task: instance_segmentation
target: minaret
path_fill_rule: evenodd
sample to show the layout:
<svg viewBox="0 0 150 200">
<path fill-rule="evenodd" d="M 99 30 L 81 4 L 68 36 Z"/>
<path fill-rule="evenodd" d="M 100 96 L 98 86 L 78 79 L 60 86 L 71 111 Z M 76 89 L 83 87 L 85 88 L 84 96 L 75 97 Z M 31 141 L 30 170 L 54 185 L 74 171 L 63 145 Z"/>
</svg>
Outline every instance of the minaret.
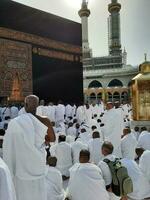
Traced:
<svg viewBox="0 0 150 200">
<path fill-rule="evenodd" d="M 83 55 L 83 59 L 86 58 L 90 58 L 91 56 L 91 51 L 89 47 L 88 34 L 88 18 L 90 14 L 90 10 L 88 8 L 88 0 L 83 0 L 82 3 L 81 9 L 80 9 L 78 13 L 81 18 L 82 28 L 82 47 Z"/>
<path fill-rule="evenodd" d="M 109 38 L 110 36 L 109 41 L 109 54 L 112 55 L 120 55 L 122 54 L 121 45 L 120 28 L 120 16 L 121 4 L 116 0 L 111 0 L 111 2 L 108 6 L 108 11 L 110 12 L 109 21 Z"/>
<path fill-rule="evenodd" d="M 122 54 L 122 58 L 123 64 L 125 67 L 127 64 L 127 53 L 125 47 L 124 50 Z"/>
</svg>

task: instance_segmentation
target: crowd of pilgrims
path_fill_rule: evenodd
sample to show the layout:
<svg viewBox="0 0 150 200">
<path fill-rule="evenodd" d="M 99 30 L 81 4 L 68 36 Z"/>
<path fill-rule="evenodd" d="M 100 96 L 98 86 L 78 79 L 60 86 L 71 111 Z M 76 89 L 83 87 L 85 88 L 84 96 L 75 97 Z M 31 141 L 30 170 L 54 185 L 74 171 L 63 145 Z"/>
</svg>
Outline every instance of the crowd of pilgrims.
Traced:
<svg viewBox="0 0 150 200">
<path fill-rule="evenodd" d="M 131 130 L 132 112 L 132 106 L 124 101 L 121 105 L 119 102 L 106 102 L 105 104 L 101 100 L 97 105 L 96 102 L 77 105 L 71 104 L 64 105 L 60 100 L 56 106 L 52 102 L 44 106 L 44 100 L 40 101 L 40 105 L 37 107 L 35 105 L 39 98 L 30 94 L 25 100 L 25 107 L 10 106 L 0 106 L 0 139 L 3 140 L 3 154 L 0 159 L 0 200 L 65 200 L 118 200 L 137 200 L 150 199 L 150 131 L 145 127 L 135 127 Z M 133 191 L 125 196 L 116 196 L 112 191 L 111 187 L 112 179 L 112 175 L 108 165 L 103 159 L 107 159 L 114 162 L 116 158 L 119 158 L 122 165 L 127 168 L 128 173 L 133 183 Z M 50 129 L 55 135 L 51 142 L 46 142 L 46 133 L 49 121 L 51 125 Z M 34 106 L 36 109 L 36 113 L 30 112 Z M 46 119 L 46 127 L 43 122 L 42 119 Z"/>
</svg>

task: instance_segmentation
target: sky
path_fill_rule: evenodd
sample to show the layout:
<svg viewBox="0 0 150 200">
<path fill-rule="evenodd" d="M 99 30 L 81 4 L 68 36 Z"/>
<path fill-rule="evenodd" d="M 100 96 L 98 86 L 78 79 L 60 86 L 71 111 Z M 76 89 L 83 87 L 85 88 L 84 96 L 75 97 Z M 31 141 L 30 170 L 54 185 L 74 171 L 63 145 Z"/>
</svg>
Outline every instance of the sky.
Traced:
<svg viewBox="0 0 150 200">
<path fill-rule="evenodd" d="M 150 0 L 118 0 L 122 7 L 120 14 L 121 16 L 121 36 L 122 50 L 125 47 L 128 54 L 127 63 L 134 66 L 138 65 L 144 61 L 144 53 L 147 53 L 147 60 L 150 60 L 150 14 L 149 10 L 150 6 Z M 89 44 L 94 56 L 98 57 L 100 56 L 104 56 L 108 55 L 108 34 L 107 17 L 109 16 L 108 9 L 108 5 L 112 0 L 89 0 L 89 9 L 91 10 L 91 14 L 89 18 Z M 60 16 L 77 22 L 81 22 L 80 18 L 78 15 L 78 11 L 80 8 L 82 0 L 14 0 L 20 3 Z"/>
</svg>

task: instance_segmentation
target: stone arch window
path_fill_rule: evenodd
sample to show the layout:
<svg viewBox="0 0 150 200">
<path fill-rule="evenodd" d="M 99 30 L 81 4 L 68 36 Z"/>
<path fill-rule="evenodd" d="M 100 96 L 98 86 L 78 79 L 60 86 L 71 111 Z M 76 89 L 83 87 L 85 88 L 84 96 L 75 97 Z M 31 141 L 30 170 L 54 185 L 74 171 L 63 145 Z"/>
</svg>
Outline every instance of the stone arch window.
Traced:
<svg viewBox="0 0 150 200">
<path fill-rule="evenodd" d="M 123 83 L 119 80 L 118 79 L 114 79 L 110 81 L 108 85 L 108 87 L 123 87 Z"/>
<path fill-rule="evenodd" d="M 102 87 L 102 85 L 99 81 L 95 80 L 93 81 L 89 84 L 88 88 L 97 88 Z"/>
<path fill-rule="evenodd" d="M 116 101 L 120 101 L 120 93 L 118 92 L 114 92 L 113 96 L 113 100 Z"/>
</svg>

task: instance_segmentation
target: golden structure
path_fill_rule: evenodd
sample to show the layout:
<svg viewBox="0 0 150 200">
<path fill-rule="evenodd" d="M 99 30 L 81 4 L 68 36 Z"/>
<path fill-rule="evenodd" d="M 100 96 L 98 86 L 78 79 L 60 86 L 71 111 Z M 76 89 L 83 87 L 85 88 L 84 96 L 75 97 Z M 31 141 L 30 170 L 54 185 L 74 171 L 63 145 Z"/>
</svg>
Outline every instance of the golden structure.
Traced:
<svg viewBox="0 0 150 200">
<path fill-rule="evenodd" d="M 132 80 L 131 90 L 132 96 L 133 115 L 133 120 L 136 121 L 150 121 L 150 62 L 146 61 L 146 59 L 145 58 L 145 62 L 140 65 L 139 68 L 139 74 L 135 77 Z"/>
<path fill-rule="evenodd" d="M 20 82 L 18 73 L 16 73 L 14 79 L 13 83 L 12 90 L 11 94 L 8 100 L 10 101 L 8 102 L 21 102 L 25 99 L 24 98 L 22 94 L 22 90 Z"/>
</svg>

